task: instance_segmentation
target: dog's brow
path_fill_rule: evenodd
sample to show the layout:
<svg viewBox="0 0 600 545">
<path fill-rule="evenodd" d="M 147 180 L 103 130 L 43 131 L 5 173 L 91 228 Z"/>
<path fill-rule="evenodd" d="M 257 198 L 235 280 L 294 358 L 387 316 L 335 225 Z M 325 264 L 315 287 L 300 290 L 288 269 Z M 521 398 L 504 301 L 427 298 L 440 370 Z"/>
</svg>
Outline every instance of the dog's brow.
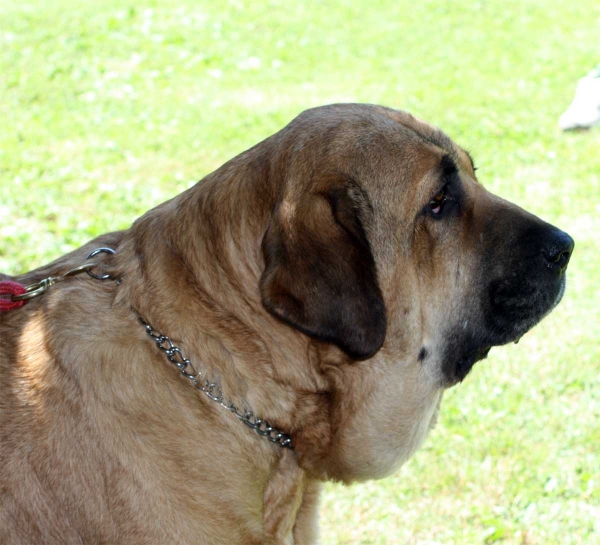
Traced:
<svg viewBox="0 0 600 545">
<path fill-rule="evenodd" d="M 457 156 L 454 143 L 445 133 L 438 129 L 434 129 L 431 133 L 427 134 L 415 130 L 419 137 L 428 142 L 434 145 L 442 150 L 446 153 L 451 155 L 456 158 Z"/>
<path fill-rule="evenodd" d="M 450 154 L 445 154 L 442 158 L 440 164 L 442 182 L 444 185 L 451 184 L 458 196 L 462 191 L 462 181 L 459 172 L 458 166 L 459 162 L 457 157 Z"/>
<path fill-rule="evenodd" d="M 446 177 L 452 176 L 458 172 L 458 168 L 456 163 L 456 159 L 449 154 L 445 154 L 442 158 L 441 163 L 441 167 L 445 178 Z"/>
</svg>

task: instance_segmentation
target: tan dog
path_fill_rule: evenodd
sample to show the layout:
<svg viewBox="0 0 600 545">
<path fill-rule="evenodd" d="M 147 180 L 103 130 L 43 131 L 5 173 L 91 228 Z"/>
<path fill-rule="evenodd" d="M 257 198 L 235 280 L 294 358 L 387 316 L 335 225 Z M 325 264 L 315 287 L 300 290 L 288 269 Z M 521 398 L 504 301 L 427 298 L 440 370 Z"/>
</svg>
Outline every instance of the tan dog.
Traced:
<svg viewBox="0 0 600 545">
<path fill-rule="evenodd" d="M 89 251 L 101 245 L 116 249 L 116 255 L 94 257 L 95 271 L 109 273 L 121 283 L 80 276 L 65 280 L 25 306 L 2 315 L 0 361 L 0 542 L 4 544 L 307 544 L 316 542 L 316 511 L 319 483 L 330 478 L 346 482 L 384 477 L 397 469 L 421 444 L 434 421 L 444 390 L 461 380 L 490 347 L 518 339 L 558 303 L 564 290 L 564 274 L 574 243 L 568 235 L 490 193 L 477 182 L 471 157 L 440 131 L 405 113 L 370 105 L 332 105 L 305 112 L 278 133 L 224 165 L 193 188 L 147 213 L 127 231 L 105 235 L 46 267 L 17 278 L 24 285 L 83 263 Z M 227 400 L 271 423 L 270 436 L 281 444 L 290 433 L 293 450 L 268 441 L 193 386 L 148 336 L 136 314 L 172 341 L 204 376 L 215 381 Z M 169 354 L 190 372 L 178 351 Z"/>
</svg>

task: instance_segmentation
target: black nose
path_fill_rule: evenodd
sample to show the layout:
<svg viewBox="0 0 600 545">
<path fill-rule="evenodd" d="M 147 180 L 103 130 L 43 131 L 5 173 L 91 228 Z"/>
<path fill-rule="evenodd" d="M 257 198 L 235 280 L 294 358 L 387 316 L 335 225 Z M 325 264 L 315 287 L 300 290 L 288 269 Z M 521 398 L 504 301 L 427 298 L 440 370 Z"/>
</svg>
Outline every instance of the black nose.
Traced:
<svg viewBox="0 0 600 545">
<path fill-rule="evenodd" d="M 542 253 L 546 261 L 548 267 L 554 269 L 561 271 L 565 270 L 568 264 L 574 248 L 574 240 L 566 233 L 557 229 L 555 229 L 547 236 L 542 249 Z"/>
</svg>

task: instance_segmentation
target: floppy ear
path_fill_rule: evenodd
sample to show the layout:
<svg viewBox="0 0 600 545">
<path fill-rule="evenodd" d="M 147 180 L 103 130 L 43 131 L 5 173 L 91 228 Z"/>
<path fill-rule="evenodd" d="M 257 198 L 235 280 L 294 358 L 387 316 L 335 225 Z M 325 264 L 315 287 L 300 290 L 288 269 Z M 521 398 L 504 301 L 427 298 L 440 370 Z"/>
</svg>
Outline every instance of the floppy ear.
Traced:
<svg viewBox="0 0 600 545">
<path fill-rule="evenodd" d="M 268 311 L 279 319 L 316 339 L 335 344 L 354 359 L 365 359 L 374 355 L 382 345 L 386 334 L 386 318 L 385 307 L 378 283 L 374 259 L 360 216 L 371 210 L 366 197 L 355 184 L 345 184 L 318 194 L 307 195 L 301 200 L 293 204 L 285 200 L 279 205 L 263 240 L 262 246 L 266 267 L 260 282 L 262 302 Z"/>
</svg>

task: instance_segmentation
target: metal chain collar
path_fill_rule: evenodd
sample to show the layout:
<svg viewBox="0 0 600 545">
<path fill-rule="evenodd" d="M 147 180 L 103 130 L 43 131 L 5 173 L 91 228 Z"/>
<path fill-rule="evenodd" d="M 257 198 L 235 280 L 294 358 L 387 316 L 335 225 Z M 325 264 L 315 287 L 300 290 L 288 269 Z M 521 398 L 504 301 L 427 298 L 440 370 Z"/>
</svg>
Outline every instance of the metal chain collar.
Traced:
<svg viewBox="0 0 600 545">
<path fill-rule="evenodd" d="M 293 449 L 290 436 L 279 431 L 271 426 L 268 421 L 257 418 L 251 411 L 246 410 L 242 411 L 233 403 L 225 400 L 222 392 L 216 384 L 202 376 L 202 371 L 197 371 L 189 359 L 185 358 L 180 348 L 174 345 L 170 338 L 158 332 L 140 316 L 137 315 L 139 321 L 145 329 L 147 334 L 154 340 L 156 345 L 166 356 L 169 362 L 176 366 L 181 374 L 186 378 L 199 390 L 205 393 L 208 398 L 231 412 L 242 422 L 261 436 L 283 448 Z"/>
<path fill-rule="evenodd" d="M 195 369 L 189 359 L 185 358 L 180 348 L 174 345 L 170 338 L 156 331 L 136 313 L 140 322 L 144 327 L 147 333 L 155 342 L 158 348 L 166 354 L 168 360 L 177 367 L 182 375 L 191 381 L 196 388 L 205 393 L 209 399 L 218 403 L 223 407 L 231 412 L 248 427 L 254 430 L 260 435 L 283 448 L 293 449 L 290 436 L 279 431 L 271 426 L 268 421 L 257 418 L 251 411 L 246 410 L 242 411 L 233 403 L 225 400 L 222 392 L 215 383 L 202 377 L 202 372 Z M 113 280 L 118 284 L 122 283 L 120 279 L 114 278 L 109 274 L 99 275 L 91 272 L 96 263 L 86 263 L 68 271 L 62 275 L 48 277 L 34 284 L 24 287 L 24 293 L 10 296 L 13 302 L 25 301 L 43 294 L 56 283 L 72 276 L 85 272 L 94 279 L 101 280 Z M 115 250 L 108 248 L 97 248 L 88 255 L 88 260 L 101 253 L 115 255 Z"/>
</svg>

